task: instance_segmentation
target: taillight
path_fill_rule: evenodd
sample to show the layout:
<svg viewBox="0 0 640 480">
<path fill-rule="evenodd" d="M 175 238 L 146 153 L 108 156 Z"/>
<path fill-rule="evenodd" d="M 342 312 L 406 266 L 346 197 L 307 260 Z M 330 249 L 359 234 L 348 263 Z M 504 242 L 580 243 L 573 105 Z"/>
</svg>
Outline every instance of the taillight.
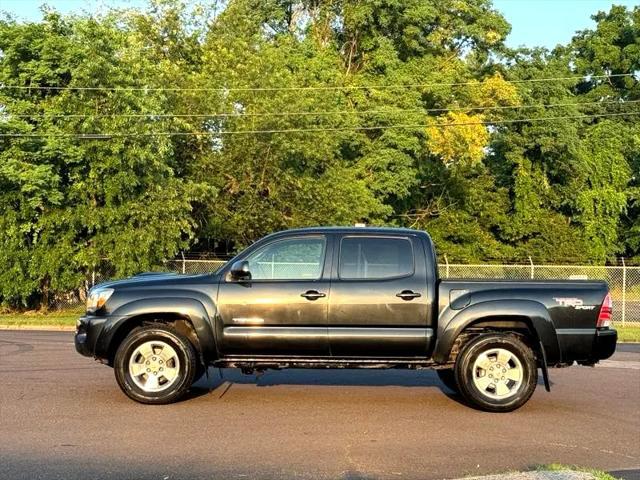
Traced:
<svg viewBox="0 0 640 480">
<path fill-rule="evenodd" d="M 612 317 L 612 301 L 610 293 L 608 292 L 604 300 L 600 309 L 597 321 L 596 328 L 605 328 L 610 326 Z"/>
</svg>

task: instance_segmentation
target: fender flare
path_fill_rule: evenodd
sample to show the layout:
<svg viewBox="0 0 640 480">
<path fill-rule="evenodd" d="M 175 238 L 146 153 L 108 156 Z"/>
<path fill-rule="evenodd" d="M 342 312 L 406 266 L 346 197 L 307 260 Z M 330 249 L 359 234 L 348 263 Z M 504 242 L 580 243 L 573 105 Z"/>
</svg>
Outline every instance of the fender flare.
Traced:
<svg viewBox="0 0 640 480">
<path fill-rule="evenodd" d="M 202 351 L 202 355 L 205 360 L 216 358 L 217 350 L 211 320 L 203 304 L 196 299 L 181 297 L 157 297 L 132 301 L 121 306 L 114 310 L 110 316 L 116 320 L 105 324 L 96 344 L 96 356 L 107 358 L 108 353 L 115 336 L 120 329 L 142 315 L 163 314 L 161 315 L 171 314 L 190 321 L 194 328 Z"/>
<path fill-rule="evenodd" d="M 462 331 L 473 323 L 491 317 L 512 318 L 516 320 L 526 317 L 537 336 L 536 344 L 540 344 L 543 349 L 542 354 L 548 364 L 554 364 L 561 361 L 560 348 L 556 331 L 547 309 L 543 304 L 530 300 L 490 300 L 473 304 L 461 310 L 445 309 L 442 313 L 438 328 L 438 335 L 433 356 L 434 360 L 439 363 L 443 363 L 447 361 L 455 341 Z"/>
</svg>

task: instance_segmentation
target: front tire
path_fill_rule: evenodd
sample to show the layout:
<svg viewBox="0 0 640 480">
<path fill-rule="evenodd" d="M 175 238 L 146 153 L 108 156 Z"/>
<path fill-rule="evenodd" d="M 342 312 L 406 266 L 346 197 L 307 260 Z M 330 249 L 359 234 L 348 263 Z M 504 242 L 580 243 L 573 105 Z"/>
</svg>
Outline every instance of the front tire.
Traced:
<svg viewBox="0 0 640 480">
<path fill-rule="evenodd" d="M 124 393 L 130 398 L 138 402 L 148 404 L 165 404 L 175 402 L 183 396 L 193 383 L 197 370 L 197 356 L 193 346 L 186 337 L 167 325 L 152 325 L 134 329 L 119 346 L 114 359 L 114 369 L 117 382 Z"/>
<path fill-rule="evenodd" d="M 455 366 L 455 378 L 461 394 L 468 403 L 483 410 L 493 412 L 506 412 L 515 410 L 527 402 L 536 388 L 538 375 L 536 359 L 533 350 L 514 334 L 485 334 L 477 337 L 465 344 L 458 355 Z"/>
<path fill-rule="evenodd" d="M 449 368 L 445 369 L 440 369 L 436 370 L 437 374 L 439 378 L 445 386 L 456 393 L 459 393 L 459 389 L 456 382 L 454 370 L 455 369 Z"/>
</svg>

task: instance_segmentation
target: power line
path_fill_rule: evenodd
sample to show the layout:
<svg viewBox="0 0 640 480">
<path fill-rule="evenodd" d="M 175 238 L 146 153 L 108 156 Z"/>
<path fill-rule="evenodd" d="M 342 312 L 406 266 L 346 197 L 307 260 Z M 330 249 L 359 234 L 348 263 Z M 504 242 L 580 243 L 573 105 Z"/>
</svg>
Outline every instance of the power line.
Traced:
<svg viewBox="0 0 640 480">
<path fill-rule="evenodd" d="M 621 106 L 640 103 L 640 100 L 634 100 L 624 101 L 614 100 L 612 101 L 601 101 L 570 103 L 538 104 L 507 106 L 484 106 L 418 109 L 420 108 L 383 110 L 341 110 L 313 112 L 309 111 L 289 112 L 258 112 L 254 113 L 234 112 L 228 112 L 205 114 L 166 114 L 148 113 L 126 114 L 48 114 L 44 113 L 32 114 L 17 114 L 3 113 L 9 117 L 22 118 L 46 118 L 50 119 L 65 118 L 223 118 L 246 117 L 272 117 L 351 115 L 409 113 L 440 113 L 452 111 L 482 111 L 541 108 L 548 108 L 596 105 L 607 105 L 616 104 Z"/>
<path fill-rule="evenodd" d="M 162 91 L 180 92 L 184 91 L 199 92 L 265 91 L 314 91 L 337 90 L 368 90 L 403 89 L 432 87 L 483 86 L 477 81 L 468 81 L 466 82 L 438 83 L 406 84 L 374 85 L 344 85 L 293 87 L 197 87 L 190 88 L 186 87 L 84 87 L 8 85 L 0 85 L 0 89 L 37 90 L 66 91 L 110 91 L 114 92 L 125 91 L 157 92 Z M 626 77 L 634 77 L 633 73 L 625 74 L 596 75 L 555 77 L 532 79 L 510 80 L 502 80 L 506 83 L 514 84 L 580 80 L 587 81 L 592 79 Z"/>
<path fill-rule="evenodd" d="M 464 126 L 481 125 L 513 124 L 517 123 L 551 121 L 570 119 L 584 119 L 630 115 L 640 115 L 640 111 L 634 112 L 550 117 L 526 118 L 507 120 L 421 124 L 406 124 L 351 127 L 307 128 L 278 129 L 268 130 L 246 130 L 183 132 L 128 132 L 79 134 L 75 133 L 32 133 L 24 134 L 20 133 L 0 134 L 0 138 L 35 138 L 46 137 L 107 140 L 112 138 L 129 137 L 148 137 L 195 136 L 210 136 L 244 134 L 264 134 L 297 133 L 329 132 L 344 131 L 360 131 L 421 128 L 443 128 Z"/>
</svg>

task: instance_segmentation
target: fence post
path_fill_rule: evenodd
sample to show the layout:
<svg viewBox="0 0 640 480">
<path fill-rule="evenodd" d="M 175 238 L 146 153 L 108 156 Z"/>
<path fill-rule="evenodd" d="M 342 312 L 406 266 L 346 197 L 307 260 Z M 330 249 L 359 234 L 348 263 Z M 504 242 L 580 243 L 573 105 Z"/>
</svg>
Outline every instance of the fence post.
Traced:
<svg viewBox="0 0 640 480">
<path fill-rule="evenodd" d="M 531 256 L 528 257 L 530 263 L 531 269 L 530 278 L 533 279 L 534 279 L 534 264 L 532 260 Z"/>
<path fill-rule="evenodd" d="M 446 269 L 446 277 L 448 280 L 449 276 L 449 264 L 448 259 L 446 254 L 445 253 L 444 257 Z"/>
<path fill-rule="evenodd" d="M 626 266 L 625 261 L 623 256 L 622 258 L 622 264 L 623 268 L 622 273 L 622 326 L 625 327 L 626 313 Z"/>
<path fill-rule="evenodd" d="M 185 274 L 186 272 L 186 263 L 183 251 L 181 251 L 182 261 L 182 274 Z"/>
</svg>

